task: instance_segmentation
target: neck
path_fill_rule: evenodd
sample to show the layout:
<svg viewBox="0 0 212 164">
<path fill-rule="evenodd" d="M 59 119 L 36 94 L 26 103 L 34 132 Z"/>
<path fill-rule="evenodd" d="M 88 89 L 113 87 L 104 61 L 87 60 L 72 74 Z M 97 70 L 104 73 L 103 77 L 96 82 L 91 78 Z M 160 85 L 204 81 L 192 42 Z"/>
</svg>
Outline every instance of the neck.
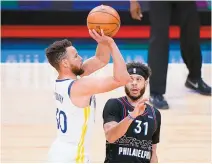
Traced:
<svg viewBox="0 0 212 164">
<path fill-rule="evenodd" d="M 77 79 L 77 77 L 74 73 L 73 75 L 73 72 L 69 71 L 61 71 L 57 72 L 59 73 L 58 79 L 70 79 L 68 78 L 73 79 Z"/>
<path fill-rule="evenodd" d="M 131 98 L 126 95 L 128 101 L 131 105 L 135 107 L 137 104 L 142 98 L 142 95 L 140 98 L 136 100 L 132 100 Z"/>
</svg>

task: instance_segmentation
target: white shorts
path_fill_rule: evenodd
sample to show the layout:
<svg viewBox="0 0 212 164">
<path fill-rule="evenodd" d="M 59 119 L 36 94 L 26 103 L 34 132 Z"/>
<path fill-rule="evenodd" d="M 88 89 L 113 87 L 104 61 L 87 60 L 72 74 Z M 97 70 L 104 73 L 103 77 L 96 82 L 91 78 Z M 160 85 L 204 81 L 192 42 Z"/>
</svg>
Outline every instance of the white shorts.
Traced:
<svg viewBox="0 0 212 164">
<path fill-rule="evenodd" d="M 77 146 L 70 143 L 63 142 L 58 139 L 56 139 L 51 146 L 49 151 L 48 154 L 48 162 L 55 163 L 53 162 L 64 163 L 78 163 L 76 162 L 85 163 L 89 163 L 89 158 L 87 154 L 86 153 L 83 157 L 82 153 L 79 155 L 78 147 Z M 77 162 L 77 156 L 79 157 Z"/>
</svg>

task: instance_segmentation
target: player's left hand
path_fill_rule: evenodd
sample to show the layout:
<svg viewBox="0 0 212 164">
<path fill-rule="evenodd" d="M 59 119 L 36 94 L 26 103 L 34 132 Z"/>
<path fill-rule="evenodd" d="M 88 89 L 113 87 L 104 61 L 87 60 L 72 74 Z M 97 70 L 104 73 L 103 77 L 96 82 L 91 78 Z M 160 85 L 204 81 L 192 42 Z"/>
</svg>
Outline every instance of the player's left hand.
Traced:
<svg viewBox="0 0 212 164">
<path fill-rule="evenodd" d="M 102 29 L 101 30 L 101 35 L 100 35 L 93 29 L 94 30 L 89 30 L 89 33 L 92 38 L 98 42 L 96 43 L 108 44 L 109 45 L 113 43 L 114 41 L 111 37 L 104 35 L 104 33 Z"/>
<path fill-rule="evenodd" d="M 143 114 L 145 110 L 146 106 L 145 102 L 149 100 L 146 98 L 144 98 L 140 100 L 137 104 L 134 109 L 135 110 L 131 112 L 132 117 L 136 118 L 138 116 Z"/>
</svg>

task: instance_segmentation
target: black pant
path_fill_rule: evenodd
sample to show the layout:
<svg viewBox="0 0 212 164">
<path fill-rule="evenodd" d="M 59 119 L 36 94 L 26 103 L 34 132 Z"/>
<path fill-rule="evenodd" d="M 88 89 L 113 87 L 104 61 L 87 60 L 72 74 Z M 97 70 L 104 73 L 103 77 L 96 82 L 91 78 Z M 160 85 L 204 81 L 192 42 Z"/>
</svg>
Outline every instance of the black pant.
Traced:
<svg viewBox="0 0 212 164">
<path fill-rule="evenodd" d="M 197 79 L 201 77 L 202 56 L 201 53 L 199 39 L 200 31 L 199 33 L 200 28 L 200 24 L 197 10 L 195 2 L 191 1 L 184 2 L 162 1 L 164 2 L 156 1 L 149 1 L 150 9 L 149 13 L 150 15 L 151 29 L 149 51 L 148 60 L 148 64 L 152 70 L 152 74 L 150 78 L 150 93 L 164 94 L 166 90 L 167 69 L 168 65 L 169 51 L 169 28 L 172 10 L 173 8 L 176 9 L 178 20 L 179 18 L 179 25 L 181 30 L 180 39 L 181 54 L 184 61 L 189 71 L 188 77 L 193 79 Z"/>
</svg>

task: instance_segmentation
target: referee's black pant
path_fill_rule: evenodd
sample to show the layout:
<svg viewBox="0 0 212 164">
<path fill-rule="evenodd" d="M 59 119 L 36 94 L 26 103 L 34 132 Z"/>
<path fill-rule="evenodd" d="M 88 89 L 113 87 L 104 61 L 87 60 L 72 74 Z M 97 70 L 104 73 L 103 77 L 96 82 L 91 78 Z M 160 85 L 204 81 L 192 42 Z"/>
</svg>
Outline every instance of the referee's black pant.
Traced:
<svg viewBox="0 0 212 164">
<path fill-rule="evenodd" d="M 171 16 L 171 12 L 173 8 L 177 11 L 177 17 L 179 20 L 179 24 L 181 32 L 180 35 L 180 40 L 181 54 L 184 61 L 188 69 L 189 73 L 188 77 L 192 79 L 199 79 L 201 76 L 202 56 L 201 53 L 199 40 L 200 30 L 200 25 L 198 13 L 196 6 L 195 1 L 180 2 L 166 1 L 161 2 L 159 1 L 149 1 L 150 9 L 149 13 L 150 15 L 151 29 L 149 51 L 148 60 L 148 64 L 152 70 L 152 74 L 150 78 L 150 93 L 165 94 L 166 88 L 167 71 L 169 55 L 169 28 Z"/>
</svg>

